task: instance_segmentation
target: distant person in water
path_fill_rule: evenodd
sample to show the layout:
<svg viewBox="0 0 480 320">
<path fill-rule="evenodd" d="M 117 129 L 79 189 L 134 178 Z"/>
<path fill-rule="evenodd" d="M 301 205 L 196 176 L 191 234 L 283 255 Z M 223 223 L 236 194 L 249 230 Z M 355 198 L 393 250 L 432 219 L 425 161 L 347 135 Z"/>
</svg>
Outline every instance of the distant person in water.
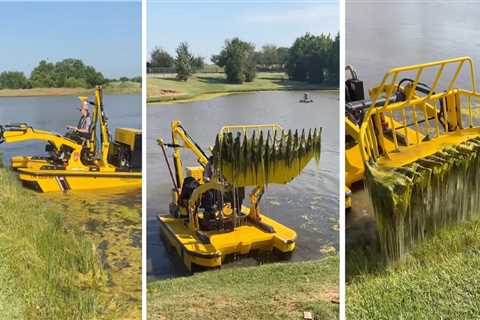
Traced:
<svg viewBox="0 0 480 320">
<path fill-rule="evenodd" d="M 89 131 L 91 123 L 91 120 L 88 107 L 88 102 L 86 101 L 82 101 L 80 106 L 80 110 L 81 116 L 78 123 L 76 127 L 74 126 L 67 125 L 66 128 L 71 130 L 76 134 L 81 137 L 87 139 L 89 138 Z"/>
</svg>

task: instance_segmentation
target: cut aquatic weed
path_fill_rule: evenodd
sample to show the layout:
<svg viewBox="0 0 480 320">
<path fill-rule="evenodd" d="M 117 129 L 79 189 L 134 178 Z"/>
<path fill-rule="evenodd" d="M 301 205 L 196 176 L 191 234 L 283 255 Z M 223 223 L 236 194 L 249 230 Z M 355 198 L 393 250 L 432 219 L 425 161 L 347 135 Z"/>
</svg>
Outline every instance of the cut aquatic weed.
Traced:
<svg viewBox="0 0 480 320">
<path fill-rule="evenodd" d="M 366 164 L 365 182 L 373 205 L 381 246 L 387 258 L 393 260 L 401 257 L 416 243 L 435 233 L 445 226 L 469 220 L 480 213 L 480 187 L 477 182 L 480 178 L 480 138 L 475 138 L 455 146 L 449 146 L 432 155 L 400 168 L 386 168 L 371 164 Z"/>
<path fill-rule="evenodd" d="M 265 185 L 271 183 L 287 183 L 299 174 L 313 157 L 319 163 L 321 148 L 321 136 L 322 128 L 316 129 L 307 132 L 303 129 L 300 134 L 299 131 L 267 130 L 265 135 L 264 130 L 254 130 L 250 136 L 240 133 L 225 132 L 217 135 L 213 152 L 213 165 L 230 182 L 238 186 L 259 185 Z"/>
</svg>

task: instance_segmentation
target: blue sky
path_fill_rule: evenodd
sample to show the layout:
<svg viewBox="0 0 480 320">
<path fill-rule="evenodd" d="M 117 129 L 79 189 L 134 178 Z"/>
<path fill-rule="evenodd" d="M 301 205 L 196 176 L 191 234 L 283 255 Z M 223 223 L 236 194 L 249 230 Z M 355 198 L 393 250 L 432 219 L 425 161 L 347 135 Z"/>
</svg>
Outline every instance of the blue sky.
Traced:
<svg viewBox="0 0 480 320">
<path fill-rule="evenodd" d="M 296 38 L 308 32 L 316 34 L 327 33 L 334 35 L 339 31 L 339 6 L 338 1 L 311 1 L 307 2 L 297 1 L 202 1 L 153 1 L 149 0 L 147 8 L 147 50 L 149 54 L 157 46 L 162 47 L 173 55 L 179 42 L 184 41 L 188 42 L 193 53 L 207 58 L 205 62 L 210 62 L 209 58 L 220 51 L 226 39 L 237 37 L 245 41 L 253 42 L 259 48 L 266 44 L 274 44 L 278 46 L 290 46 Z"/>
<path fill-rule="evenodd" d="M 0 71 L 22 71 L 29 75 L 32 69 L 43 59 L 54 62 L 67 58 L 78 58 L 102 72 L 106 77 L 135 76 L 141 76 L 141 2 L 120 3 L 104 2 L 74 3 L 56 2 L 12 3 L 0 2 Z"/>
</svg>

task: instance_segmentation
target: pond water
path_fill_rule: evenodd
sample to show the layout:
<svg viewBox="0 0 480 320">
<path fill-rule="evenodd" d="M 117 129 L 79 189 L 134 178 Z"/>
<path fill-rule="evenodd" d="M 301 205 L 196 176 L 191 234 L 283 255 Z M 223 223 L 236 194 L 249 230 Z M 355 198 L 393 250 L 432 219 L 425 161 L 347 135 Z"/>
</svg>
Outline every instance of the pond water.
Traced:
<svg viewBox="0 0 480 320">
<path fill-rule="evenodd" d="M 276 123 L 287 129 L 323 127 L 321 159 L 319 169 L 312 160 L 303 173 L 287 185 L 270 185 L 261 203 L 263 213 L 298 231 L 297 249 L 292 258 L 294 260 L 317 259 L 333 249 L 338 250 L 338 205 L 339 119 L 338 92 L 312 91 L 313 103 L 299 103 L 302 92 L 261 92 L 226 96 L 207 101 L 168 105 L 148 105 L 147 110 L 147 218 L 147 273 L 150 280 L 187 274 L 178 258 L 167 253 L 159 234 L 158 214 L 167 213 L 170 200 L 171 181 L 161 150 L 156 141 L 161 136 L 166 142 L 171 140 L 170 122 L 175 119 L 180 120 L 191 136 L 205 149 L 214 144 L 215 137 L 222 126 L 233 124 L 261 124 Z M 223 267 L 258 264 L 252 259 L 241 259 L 241 260 Z M 193 153 L 186 152 L 182 153 L 184 165 L 194 164 Z"/>
<path fill-rule="evenodd" d="M 456 57 L 469 56 L 476 62 L 476 70 L 478 75 L 480 60 L 480 40 L 476 35 L 479 26 L 477 17 L 480 12 L 480 7 L 463 2 L 440 2 L 404 1 L 393 2 L 389 1 L 361 2 L 347 1 L 346 8 L 346 63 L 354 66 L 363 82 L 365 90 L 380 83 L 386 71 L 393 67 L 422 63 Z M 347 261 L 349 256 L 348 251 L 363 248 L 373 248 L 378 247 L 375 224 L 372 209 L 362 183 L 353 186 L 352 209 L 347 215 L 346 224 L 346 239 Z M 459 86 L 468 86 L 470 79 L 466 73 L 461 73 L 457 82 Z"/>
<path fill-rule="evenodd" d="M 368 88 L 379 83 L 390 68 L 395 67 L 423 63 L 457 57 L 470 56 L 476 63 L 478 73 L 480 62 L 480 40 L 477 35 L 480 7 L 464 2 L 418 1 L 363 1 L 359 2 L 347 1 L 346 8 L 346 63 L 354 66 L 359 73 L 359 77 L 365 81 L 364 87 Z M 457 82 L 462 85 L 467 85 L 469 79 L 465 75 L 461 75 Z"/>
<path fill-rule="evenodd" d="M 79 229 L 95 243 L 108 279 L 108 288 L 104 290 L 102 299 L 106 304 L 105 312 L 112 318 L 125 317 L 135 319 L 141 319 L 141 237 L 141 193 L 138 189 L 122 190 L 124 189 L 85 191 L 70 191 L 66 193 L 58 193 L 36 194 L 41 199 L 58 203 L 64 208 L 66 225 Z M 79 99 L 70 95 L 60 97 L 38 97 L 0 98 L 0 124 L 24 122 L 37 129 L 64 133 L 66 124 L 75 125 L 79 118 Z M 105 110 L 109 120 L 110 128 L 112 135 L 116 127 L 126 127 L 141 128 L 141 95 L 114 95 L 104 97 Z M 29 141 L 21 143 L 0 145 L 0 153 L 3 153 L 4 163 L 8 164 L 11 157 L 15 155 L 44 155 L 44 142 Z"/>
</svg>

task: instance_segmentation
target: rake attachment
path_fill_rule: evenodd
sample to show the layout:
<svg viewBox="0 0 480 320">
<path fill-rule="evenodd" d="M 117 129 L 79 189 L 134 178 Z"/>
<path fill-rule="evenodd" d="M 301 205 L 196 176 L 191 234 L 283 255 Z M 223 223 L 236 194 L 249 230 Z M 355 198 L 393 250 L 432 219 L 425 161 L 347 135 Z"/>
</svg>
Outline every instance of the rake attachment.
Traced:
<svg viewBox="0 0 480 320">
<path fill-rule="evenodd" d="M 392 69 L 385 76 L 381 84 L 371 91 L 372 101 L 385 98 L 385 104 L 379 108 L 373 104 L 363 120 L 360 132 L 360 149 L 365 165 L 365 182 L 374 210 L 380 242 L 385 255 L 390 260 L 398 259 L 405 255 L 411 247 L 445 226 L 465 221 L 480 214 L 480 189 L 477 182 L 480 177 L 480 129 L 472 116 L 472 110 L 480 97 L 476 89 L 473 63 L 469 57 L 463 57 L 419 65 Z M 468 66 L 472 88 L 468 90 L 454 88 L 457 78 L 464 66 Z M 424 71 L 433 71 L 434 79 L 431 88 L 418 95 L 416 88 L 420 83 Z M 400 86 L 396 81 L 401 74 L 406 72 L 415 73 L 415 80 L 410 80 L 407 86 Z M 418 133 L 416 138 L 405 133 L 401 142 L 402 132 L 411 126 Z M 446 90 L 435 92 L 441 79 L 448 80 Z M 453 67 L 453 77 L 445 79 L 444 69 Z M 393 96 L 400 93 L 404 98 L 399 101 L 389 103 Z"/>
<path fill-rule="evenodd" d="M 216 170 L 230 183 L 238 187 L 267 185 L 271 183 L 286 184 L 301 173 L 304 168 L 313 157 L 319 163 L 321 147 L 321 128 L 311 130 L 294 131 L 290 130 L 286 131 L 275 125 L 265 125 L 263 126 L 234 126 L 224 127 L 217 136 L 213 150 L 213 163 Z"/>
</svg>

